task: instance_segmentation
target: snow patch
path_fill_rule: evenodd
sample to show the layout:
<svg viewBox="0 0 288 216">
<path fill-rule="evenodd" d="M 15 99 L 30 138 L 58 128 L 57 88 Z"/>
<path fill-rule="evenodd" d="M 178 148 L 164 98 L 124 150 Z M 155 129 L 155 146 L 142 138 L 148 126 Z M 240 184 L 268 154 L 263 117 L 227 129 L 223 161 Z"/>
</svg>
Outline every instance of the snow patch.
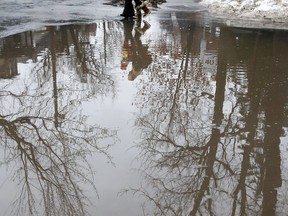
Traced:
<svg viewBox="0 0 288 216">
<path fill-rule="evenodd" d="M 202 0 L 201 4 L 206 7 L 211 14 L 216 15 L 221 17 L 232 18 L 236 19 L 241 18 L 252 20 L 256 20 L 265 21 L 269 20 L 275 22 L 288 22 L 288 0 L 246 0 L 242 1 L 238 0 Z"/>
</svg>

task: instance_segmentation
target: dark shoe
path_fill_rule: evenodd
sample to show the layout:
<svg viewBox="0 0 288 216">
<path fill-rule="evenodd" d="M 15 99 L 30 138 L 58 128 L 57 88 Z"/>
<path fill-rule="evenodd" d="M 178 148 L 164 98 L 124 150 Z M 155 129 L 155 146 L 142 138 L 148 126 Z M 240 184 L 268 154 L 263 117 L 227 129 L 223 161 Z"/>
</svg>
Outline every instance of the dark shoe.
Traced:
<svg viewBox="0 0 288 216">
<path fill-rule="evenodd" d="M 147 17 L 151 12 L 150 8 L 149 10 L 147 6 L 146 6 L 142 9 L 144 10 L 144 14 L 143 17 Z"/>
<path fill-rule="evenodd" d="M 122 14 L 119 15 L 126 18 L 134 17 L 136 15 L 132 14 L 134 15 L 126 15 L 122 13 Z"/>
<path fill-rule="evenodd" d="M 122 19 L 123 21 L 126 20 L 134 20 L 138 18 L 134 16 L 129 16 L 121 14 L 119 15 L 125 17 Z"/>
<path fill-rule="evenodd" d="M 136 16 L 132 16 L 127 18 L 129 20 L 136 20 L 138 18 Z"/>
</svg>

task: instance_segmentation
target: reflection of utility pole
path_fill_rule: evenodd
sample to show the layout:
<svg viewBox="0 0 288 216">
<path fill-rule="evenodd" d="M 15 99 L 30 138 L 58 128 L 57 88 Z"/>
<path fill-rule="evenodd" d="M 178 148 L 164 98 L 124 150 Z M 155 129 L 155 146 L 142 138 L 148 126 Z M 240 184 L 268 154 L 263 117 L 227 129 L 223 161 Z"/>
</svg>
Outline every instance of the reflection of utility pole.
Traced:
<svg viewBox="0 0 288 216">
<path fill-rule="evenodd" d="M 266 216 L 275 215 L 275 210 L 277 202 L 277 188 L 281 186 L 282 182 L 281 177 L 281 170 L 280 168 L 281 162 L 279 144 L 280 146 L 280 138 L 282 130 L 282 125 L 280 121 L 284 120 L 283 119 L 284 105 L 284 97 L 281 101 L 276 97 L 280 94 L 274 91 L 268 95 L 270 101 L 266 108 L 266 126 L 268 126 L 266 130 L 264 142 L 264 156 L 265 160 L 264 165 L 265 172 L 263 186 L 263 207 L 262 216 Z M 273 88 L 277 88 L 275 85 Z M 286 91 L 283 88 L 282 91 Z"/>
<path fill-rule="evenodd" d="M 61 52 L 62 52 L 66 51 L 65 52 L 68 56 L 70 55 L 69 44 L 68 37 L 68 33 L 67 28 L 69 28 L 69 26 L 63 26 L 60 28 L 61 36 Z"/>
<path fill-rule="evenodd" d="M 278 32 L 274 33 L 273 42 L 273 57 L 279 61 L 273 61 L 270 71 L 266 71 L 270 74 L 266 80 L 270 83 L 267 85 L 267 90 L 265 105 L 266 122 L 265 123 L 266 127 L 264 143 L 264 159 L 265 157 L 264 168 L 265 172 L 263 184 L 263 207 L 262 216 L 266 216 L 275 215 L 277 200 L 277 188 L 282 185 L 281 172 L 281 161 L 279 145 L 280 145 L 280 139 L 282 132 L 282 127 L 284 119 L 285 104 L 287 99 L 287 86 L 288 82 L 287 77 L 287 71 L 288 67 L 286 63 L 286 57 L 288 53 L 286 49 L 287 45 L 287 33 L 282 33 Z"/>
<path fill-rule="evenodd" d="M 221 136 L 219 127 L 221 124 L 223 116 L 223 108 L 225 92 L 226 81 L 227 71 L 224 45 L 225 41 L 220 38 L 219 55 L 218 65 L 216 77 L 216 85 L 215 100 L 213 120 L 212 122 L 216 127 L 212 128 L 211 137 L 207 145 L 209 152 L 208 152 L 206 165 L 207 167 L 205 171 L 205 176 L 200 188 L 199 192 L 197 193 L 192 211 L 190 212 L 190 216 L 195 216 L 198 211 L 206 191 L 208 191 L 209 187 L 210 181 L 213 175 L 213 171 L 214 163 L 216 159 L 216 155 L 218 147 L 218 144 L 220 140 L 220 136 Z M 221 34 L 222 38 L 225 34 Z"/>
<path fill-rule="evenodd" d="M 189 88 L 191 88 L 191 86 L 187 86 L 186 84 L 187 80 L 187 74 L 189 65 L 191 50 L 192 46 L 194 42 L 194 35 L 195 27 L 194 24 L 191 28 L 187 37 L 187 40 L 186 47 L 182 47 L 183 52 L 181 56 L 182 56 L 182 58 L 179 73 L 178 71 L 178 76 L 175 82 L 176 82 L 174 95 L 172 95 L 173 99 L 172 102 L 172 106 L 170 110 L 170 120 L 168 126 L 168 127 L 172 129 L 172 125 L 174 121 L 175 111 L 177 108 L 178 104 L 177 100 L 179 100 L 179 96 L 180 96 L 182 92 L 180 90 L 183 82 L 184 82 L 184 86 L 186 90 L 186 98 L 188 98 Z M 173 24 L 173 26 L 176 25 L 179 29 L 179 26 L 176 17 L 175 13 L 172 13 L 171 17 L 174 17 L 174 21 L 178 24 Z M 178 38 L 181 38 L 181 35 L 177 35 Z"/>
<path fill-rule="evenodd" d="M 73 29 L 73 27 L 70 27 L 70 32 L 73 43 L 75 48 L 76 54 L 77 57 L 81 66 L 82 71 L 80 71 L 81 81 L 87 83 L 87 79 L 88 73 L 89 70 L 87 66 L 88 62 L 86 58 L 85 49 L 86 48 L 82 49 L 80 46 L 79 40 L 78 37 L 78 30 L 77 28 Z"/>
<path fill-rule="evenodd" d="M 53 85 L 53 90 L 54 108 L 54 122 L 56 129 L 59 125 L 58 116 L 59 115 L 58 106 L 58 97 L 57 80 L 56 62 L 56 55 L 55 36 L 55 28 L 53 27 L 49 27 L 50 33 L 50 39 L 51 45 L 50 44 L 51 55 L 52 69 Z"/>
<path fill-rule="evenodd" d="M 248 145 L 243 146 L 243 155 L 241 165 L 241 171 L 240 171 L 238 184 L 233 193 L 232 216 L 236 215 L 237 206 L 238 202 L 238 193 L 240 192 L 241 197 L 240 206 L 240 214 L 245 216 L 246 212 L 247 200 L 246 181 L 248 174 L 248 170 L 251 169 L 252 163 L 251 165 L 250 160 L 251 152 L 255 146 L 255 139 L 258 121 L 258 116 L 260 108 L 261 90 L 263 87 L 263 83 L 259 82 L 259 80 L 255 82 L 257 80 L 257 76 L 261 73 L 262 75 L 262 71 L 257 71 L 255 58 L 256 59 L 259 41 L 259 34 L 256 34 L 255 39 L 253 55 L 252 56 L 253 64 L 249 67 L 247 72 L 248 76 L 248 91 L 247 95 L 249 98 L 250 104 L 247 117 L 245 120 L 246 122 L 245 132 L 246 130 L 248 132 L 247 143 Z M 240 101 L 243 98 L 239 98 Z"/>
<path fill-rule="evenodd" d="M 103 37 L 104 51 L 104 61 L 106 66 L 107 60 L 106 61 L 107 56 L 107 50 L 106 46 L 107 48 L 106 39 L 107 41 L 106 36 L 106 25 L 104 24 L 106 24 L 104 20 L 103 25 L 103 30 L 104 34 Z"/>
</svg>

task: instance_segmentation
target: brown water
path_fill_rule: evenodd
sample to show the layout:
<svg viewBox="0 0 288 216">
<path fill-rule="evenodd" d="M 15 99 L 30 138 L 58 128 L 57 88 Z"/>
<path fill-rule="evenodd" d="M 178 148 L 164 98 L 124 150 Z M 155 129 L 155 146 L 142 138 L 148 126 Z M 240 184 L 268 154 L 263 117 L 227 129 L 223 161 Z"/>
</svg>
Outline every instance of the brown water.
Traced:
<svg viewBox="0 0 288 216">
<path fill-rule="evenodd" d="M 149 18 L 148 22 L 120 21 L 106 21 L 87 24 L 47 27 L 6 37 L 0 39 L 0 104 L 1 147 L 0 172 L 0 199 L 1 215 L 86 215 L 114 216 L 131 215 L 287 215 L 288 209 L 287 161 L 288 41 L 288 33 L 283 31 L 246 30 L 225 27 L 213 22 L 194 17 L 186 17 L 172 12 L 171 17 Z"/>
</svg>

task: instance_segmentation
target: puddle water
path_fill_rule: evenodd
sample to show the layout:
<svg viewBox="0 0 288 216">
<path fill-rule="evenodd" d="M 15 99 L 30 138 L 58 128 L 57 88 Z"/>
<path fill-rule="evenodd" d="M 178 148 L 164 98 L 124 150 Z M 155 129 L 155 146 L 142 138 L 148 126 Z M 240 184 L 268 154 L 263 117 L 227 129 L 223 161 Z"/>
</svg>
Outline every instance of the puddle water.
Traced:
<svg viewBox="0 0 288 216">
<path fill-rule="evenodd" d="M 5 37 L 0 39 L 0 101 L 1 105 L 0 120 L 1 135 L 0 190 L 1 215 L 159 215 L 285 215 L 288 209 L 287 140 L 288 33 L 284 31 L 249 30 L 229 28 L 201 19 L 186 19 L 179 14 L 172 13 L 171 19 L 152 18 L 148 21 L 106 21 L 86 24 L 51 26 Z"/>
</svg>

